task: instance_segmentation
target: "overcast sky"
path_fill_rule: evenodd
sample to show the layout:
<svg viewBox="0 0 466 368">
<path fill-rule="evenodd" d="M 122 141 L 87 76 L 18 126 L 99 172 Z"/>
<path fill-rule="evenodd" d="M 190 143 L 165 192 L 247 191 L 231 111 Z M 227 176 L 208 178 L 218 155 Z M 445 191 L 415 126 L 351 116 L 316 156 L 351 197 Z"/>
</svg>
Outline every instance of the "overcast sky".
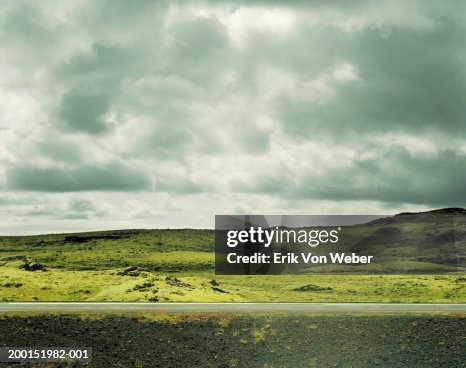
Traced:
<svg viewBox="0 0 466 368">
<path fill-rule="evenodd" d="M 110 1 L 1 1 L 0 6 L 0 234 L 42 233 L 96 229 L 179 227 L 213 227 L 215 214 L 390 214 L 452 206 L 466 206 L 465 40 L 466 8 L 464 1 L 367 1 L 297 2 L 281 1 L 208 2 Z"/>
</svg>

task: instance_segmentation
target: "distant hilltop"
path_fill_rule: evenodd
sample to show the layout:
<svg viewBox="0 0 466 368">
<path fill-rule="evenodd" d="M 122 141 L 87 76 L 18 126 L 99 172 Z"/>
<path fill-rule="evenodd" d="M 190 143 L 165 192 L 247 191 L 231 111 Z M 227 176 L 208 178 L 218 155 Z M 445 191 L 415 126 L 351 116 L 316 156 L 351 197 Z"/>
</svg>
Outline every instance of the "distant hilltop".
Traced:
<svg viewBox="0 0 466 368">
<path fill-rule="evenodd" d="M 450 221 L 454 218 L 460 218 L 465 219 L 466 213 L 466 209 L 462 208 L 450 207 L 452 208 L 444 208 L 421 212 L 403 212 L 392 216 L 384 217 L 369 222 L 365 225 L 395 224 L 423 222 L 426 221 L 430 222 L 434 221 Z"/>
<path fill-rule="evenodd" d="M 433 210 L 422 212 L 404 212 L 394 215 L 397 216 L 408 216 L 417 215 L 415 216 L 424 215 L 466 215 L 466 209 L 462 208 L 450 207 L 452 208 L 446 208 Z"/>
</svg>

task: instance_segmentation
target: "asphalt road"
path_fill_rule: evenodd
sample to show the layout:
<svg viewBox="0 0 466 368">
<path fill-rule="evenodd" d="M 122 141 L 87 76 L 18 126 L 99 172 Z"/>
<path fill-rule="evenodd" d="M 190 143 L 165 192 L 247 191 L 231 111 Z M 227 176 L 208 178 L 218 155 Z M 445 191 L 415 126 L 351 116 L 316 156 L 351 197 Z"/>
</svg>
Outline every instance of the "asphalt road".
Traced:
<svg viewBox="0 0 466 368">
<path fill-rule="evenodd" d="M 0 312 L 83 312 L 121 313 L 146 312 L 207 313 L 223 312 L 230 313 L 254 312 L 300 313 L 417 313 L 456 313 L 461 312 L 466 313 L 466 304 L 406 304 L 384 303 L 142 303 L 106 302 L 16 302 L 12 303 L 0 303 Z"/>
</svg>

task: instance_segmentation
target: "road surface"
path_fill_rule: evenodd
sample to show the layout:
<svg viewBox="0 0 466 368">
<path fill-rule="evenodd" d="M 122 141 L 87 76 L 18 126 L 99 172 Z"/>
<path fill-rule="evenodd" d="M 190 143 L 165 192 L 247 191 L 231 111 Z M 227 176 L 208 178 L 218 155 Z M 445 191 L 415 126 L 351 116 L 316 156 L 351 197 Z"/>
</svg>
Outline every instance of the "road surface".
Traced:
<svg viewBox="0 0 466 368">
<path fill-rule="evenodd" d="M 114 302 L 15 302 L 11 303 L 0 303 L 0 312 L 32 312 L 36 313 L 47 312 L 91 312 L 114 313 L 155 312 L 194 313 L 214 313 L 218 312 L 235 313 L 251 312 L 268 313 L 274 312 L 281 313 L 405 313 L 466 313 L 466 304 L 407 304 L 385 303 L 136 303 Z"/>
</svg>

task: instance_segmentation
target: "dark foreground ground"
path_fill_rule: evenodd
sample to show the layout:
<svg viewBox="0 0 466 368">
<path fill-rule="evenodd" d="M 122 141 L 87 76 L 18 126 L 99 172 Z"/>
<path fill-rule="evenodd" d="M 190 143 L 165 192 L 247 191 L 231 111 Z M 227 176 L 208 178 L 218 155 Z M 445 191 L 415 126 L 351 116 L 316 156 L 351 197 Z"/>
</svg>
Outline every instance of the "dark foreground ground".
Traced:
<svg viewBox="0 0 466 368">
<path fill-rule="evenodd" d="M 273 367 L 423 367 L 466 367 L 466 316 L 433 316 L 419 315 L 341 316 L 310 316 L 296 315 L 236 316 L 227 315 L 169 316 L 152 318 L 107 316 L 102 318 L 55 315 L 22 317 L 0 317 L 0 346 L 14 346 L 41 347 L 46 346 L 93 347 L 92 367 Z M 1 363 L 0 367 L 21 365 Z M 50 364 L 34 366 L 60 366 Z"/>
</svg>

